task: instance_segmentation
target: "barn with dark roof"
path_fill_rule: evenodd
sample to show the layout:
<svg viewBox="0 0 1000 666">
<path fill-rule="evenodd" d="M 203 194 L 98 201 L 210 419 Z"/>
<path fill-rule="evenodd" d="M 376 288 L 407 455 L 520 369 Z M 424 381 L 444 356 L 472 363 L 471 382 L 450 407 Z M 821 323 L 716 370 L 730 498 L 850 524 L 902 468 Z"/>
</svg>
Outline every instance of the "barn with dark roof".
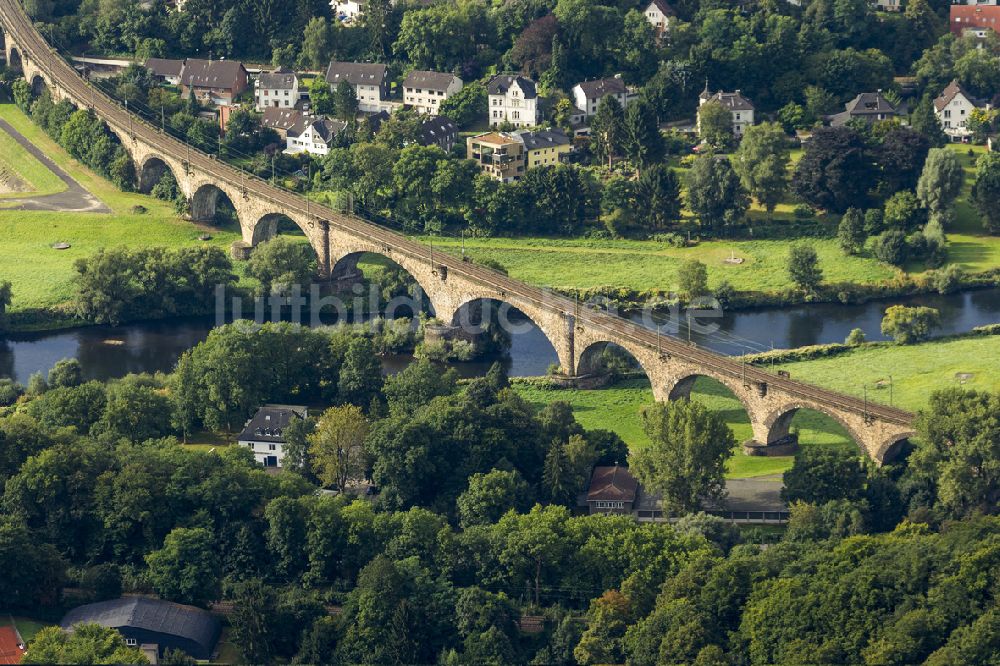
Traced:
<svg viewBox="0 0 1000 666">
<path fill-rule="evenodd" d="M 80 624 L 94 624 L 118 630 L 130 646 L 155 645 L 160 655 L 167 649 L 179 649 L 198 660 L 210 660 L 221 632 L 221 623 L 215 615 L 199 608 L 146 597 L 123 597 L 118 599 L 89 604 L 75 608 L 65 615 L 61 623 L 62 628 L 69 630 Z"/>
</svg>

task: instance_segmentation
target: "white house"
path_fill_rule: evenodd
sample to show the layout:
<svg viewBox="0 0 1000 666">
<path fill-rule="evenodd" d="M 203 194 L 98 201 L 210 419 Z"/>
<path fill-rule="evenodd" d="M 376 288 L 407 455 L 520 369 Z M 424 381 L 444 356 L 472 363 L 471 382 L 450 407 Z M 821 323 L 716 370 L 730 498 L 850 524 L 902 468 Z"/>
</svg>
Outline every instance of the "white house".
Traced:
<svg viewBox="0 0 1000 666">
<path fill-rule="evenodd" d="M 366 0 L 331 0 L 330 5 L 334 15 L 344 23 L 349 24 L 357 20 L 364 12 L 366 4 Z"/>
<path fill-rule="evenodd" d="M 573 100 L 576 108 L 582 110 L 588 117 L 596 114 L 600 102 L 606 97 L 614 97 L 623 109 L 627 106 L 629 102 L 634 100 L 636 96 L 630 93 L 620 76 L 582 82 L 573 87 L 572 92 Z"/>
<path fill-rule="evenodd" d="M 281 467 L 284 454 L 284 446 L 287 442 L 285 433 L 290 423 L 297 419 L 301 420 L 307 418 L 308 414 L 307 408 L 303 406 L 273 405 L 265 405 L 248 421 L 237 440 L 238 445 L 248 447 L 254 455 L 256 461 L 266 467 Z"/>
<path fill-rule="evenodd" d="M 345 81 L 354 87 L 359 106 L 359 111 L 366 113 L 377 113 L 382 109 L 384 101 L 388 99 L 389 93 L 386 64 L 342 62 L 332 61 L 327 69 L 326 78 L 332 90 L 336 89 L 341 82 Z"/>
<path fill-rule="evenodd" d="M 295 73 L 283 68 L 280 68 L 272 72 L 261 72 L 255 81 L 255 92 L 256 108 L 258 112 L 262 112 L 267 108 L 293 108 L 299 99 L 299 88 L 298 79 Z"/>
<path fill-rule="evenodd" d="M 319 156 L 326 156 L 329 152 L 334 139 L 345 127 L 345 123 L 329 119 L 303 115 L 296 125 L 288 129 L 286 135 L 286 154 L 294 154 L 305 152 Z"/>
<path fill-rule="evenodd" d="M 539 117 L 538 98 L 535 82 L 523 76 L 511 75 L 497 75 L 492 78 L 488 85 L 489 118 L 491 126 L 496 127 L 506 122 L 516 127 L 528 127 L 536 125 Z"/>
<path fill-rule="evenodd" d="M 710 102 L 719 104 L 731 112 L 732 120 L 732 127 L 734 136 L 741 137 L 747 128 L 754 124 L 754 118 L 755 108 L 751 101 L 742 95 L 740 89 L 733 92 L 720 91 L 715 93 L 711 93 L 706 82 L 706 87 L 699 96 L 699 108 Z M 700 134 L 700 113 L 697 127 Z"/>
<path fill-rule="evenodd" d="M 943 131 L 954 141 L 960 141 L 971 135 L 968 126 L 968 120 L 972 111 L 983 106 L 981 102 L 970 95 L 957 81 L 953 80 L 934 101 L 935 113 L 941 123 Z"/>
<path fill-rule="evenodd" d="M 425 114 L 438 115 L 440 103 L 463 88 L 463 81 L 458 77 L 452 74 L 418 70 L 414 70 L 409 73 L 403 82 L 403 104 L 412 107 L 417 111 Z"/>
<path fill-rule="evenodd" d="M 658 38 L 669 32 L 671 22 L 675 20 L 676 13 L 672 7 L 664 0 L 652 0 L 646 7 L 643 12 L 645 17 L 653 27 Z"/>
</svg>

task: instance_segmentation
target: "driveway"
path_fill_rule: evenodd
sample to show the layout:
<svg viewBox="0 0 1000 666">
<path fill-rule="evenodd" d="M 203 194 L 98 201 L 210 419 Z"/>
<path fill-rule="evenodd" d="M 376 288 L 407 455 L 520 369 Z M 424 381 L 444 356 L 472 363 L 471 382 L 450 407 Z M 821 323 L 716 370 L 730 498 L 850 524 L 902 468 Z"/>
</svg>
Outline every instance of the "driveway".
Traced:
<svg viewBox="0 0 1000 666">
<path fill-rule="evenodd" d="M 10 210 L 91 213 L 112 213 L 111 209 L 89 192 L 57 165 L 38 148 L 4 120 L 0 119 L 0 129 L 9 135 L 66 184 L 67 190 L 55 194 L 33 197 L 29 194 L 24 197 L 10 198 L 0 201 L 0 209 Z M 7 201 L 15 204 L 7 206 Z"/>
</svg>

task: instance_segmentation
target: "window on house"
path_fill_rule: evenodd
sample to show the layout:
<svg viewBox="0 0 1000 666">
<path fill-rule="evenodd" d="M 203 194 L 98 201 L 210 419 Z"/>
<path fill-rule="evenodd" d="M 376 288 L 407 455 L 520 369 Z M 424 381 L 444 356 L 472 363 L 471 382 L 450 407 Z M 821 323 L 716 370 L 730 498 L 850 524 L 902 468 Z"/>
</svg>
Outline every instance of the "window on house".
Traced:
<svg viewBox="0 0 1000 666">
<path fill-rule="evenodd" d="M 137 640 L 133 638 L 126 638 L 125 641 L 126 645 L 130 647 L 134 647 L 138 645 Z"/>
</svg>

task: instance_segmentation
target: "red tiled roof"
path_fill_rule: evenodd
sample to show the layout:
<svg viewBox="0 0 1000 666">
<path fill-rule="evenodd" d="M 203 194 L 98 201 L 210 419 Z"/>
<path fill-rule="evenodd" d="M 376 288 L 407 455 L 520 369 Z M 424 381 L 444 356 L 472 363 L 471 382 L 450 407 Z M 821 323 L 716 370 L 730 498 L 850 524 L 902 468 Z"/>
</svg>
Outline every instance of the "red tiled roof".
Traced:
<svg viewBox="0 0 1000 666">
<path fill-rule="evenodd" d="M 13 626 L 4 626 L 0 628 L 0 665 L 19 664 L 25 651 L 18 646 L 19 642 L 18 634 Z"/>
<path fill-rule="evenodd" d="M 1000 6 L 982 5 L 951 5 L 949 23 L 951 32 L 960 36 L 964 30 L 972 28 L 989 28 L 1000 34 Z"/>
</svg>

